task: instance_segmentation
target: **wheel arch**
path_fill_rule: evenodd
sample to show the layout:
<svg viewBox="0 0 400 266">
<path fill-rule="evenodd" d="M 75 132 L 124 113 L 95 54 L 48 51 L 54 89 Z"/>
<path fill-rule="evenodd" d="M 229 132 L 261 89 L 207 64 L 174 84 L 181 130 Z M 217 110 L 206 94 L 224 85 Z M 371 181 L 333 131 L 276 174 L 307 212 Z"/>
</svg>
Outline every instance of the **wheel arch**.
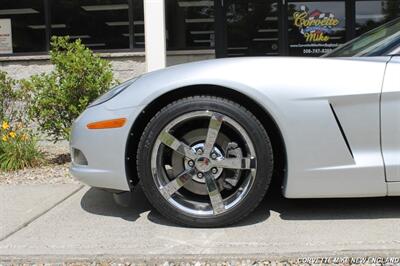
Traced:
<svg viewBox="0 0 400 266">
<path fill-rule="evenodd" d="M 273 150 L 274 162 L 274 172 L 272 178 L 272 186 L 282 186 L 286 172 L 287 164 L 287 160 L 285 144 L 282 133 L 274 119 L 270 114 L 263 106 L 253 99 L 246 95 L 233 89 L 217 85 L 190 85 L 192 86 L 181 87 L 165 93 L 158 97 L 147 105 L 136 119 L 131 127 L 126 145 L 125 156 L 126 160 L 125 165 L 125 169 L 128 183 L 132 189 L 139 181 L 136 172 L 136 153 L 141 135 L 147 124 L 156 113 L 163 107 L 174 101 L 187 97 L 198 95 L 207 95 L 225 98 L 238 103 L 243 106 L 255 115 L 265 128 L 271 140 Z"/>
</svg>

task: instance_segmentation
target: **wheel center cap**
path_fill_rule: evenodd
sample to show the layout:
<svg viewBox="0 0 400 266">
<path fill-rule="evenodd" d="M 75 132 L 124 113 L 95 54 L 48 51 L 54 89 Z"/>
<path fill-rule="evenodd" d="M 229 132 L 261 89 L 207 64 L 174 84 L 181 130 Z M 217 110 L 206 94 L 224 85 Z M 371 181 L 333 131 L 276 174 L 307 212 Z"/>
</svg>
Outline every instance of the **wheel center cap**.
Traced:
<svg viewBox="0 0 400 266">
<path fill-rule="evenodd" d="M 212 168 L 212 164 L 210 159 L 206 157 L 200 157 L 195 161 L 195 165 L 198 171 L 203 172 L 203 173 L 208 171 Z"/>
</svg>

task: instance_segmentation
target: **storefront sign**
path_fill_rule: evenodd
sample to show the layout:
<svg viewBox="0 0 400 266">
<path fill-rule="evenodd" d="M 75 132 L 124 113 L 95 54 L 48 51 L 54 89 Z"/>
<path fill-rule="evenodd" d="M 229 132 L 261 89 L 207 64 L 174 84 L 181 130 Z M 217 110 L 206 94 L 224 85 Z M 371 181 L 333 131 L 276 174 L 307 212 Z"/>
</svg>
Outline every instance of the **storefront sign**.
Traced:
<svg viewBox="0 0 400 266">
<path fill-rule="evenodd" d="M 8 54 L 13 53 L 12 44 L 12 40 L 11 23 L 11 19 L 0 19 L 0 54 Z"/>
<path fill-rule="evenodd" d="M 291 28 L 292 30 L 289 34 L 290 43 L 289 46 L 291 50 L 290 54 L 298 56 L 319 56 L 328 52 L 337 47 L 345 40 L 344 35 L 344 28 L 345 18 L 339 19 L 335 12 L 323 12 L 314 6 L 320 5 L 322 9 L 323 5 L 319 2 L 313 2 L 313 9 L 309 9 L 306 5 L 302 4 L 297 7 L 292 14 L 292 23 Z M 324 4 L 326 9 L 330 5 Z M 335 7 L 336 12 L 339 8 Z"/>
<path fill-rule="evenodd" d="M 324 13 L 318 10 L 314 10 L 313 12 L 308 12 L 308 8 L 305 5 L 301 6 L 301 11 L 294 12 L 293 17 L 294 25 L 299 28 L 300 32 L 304 37 L 307 43 L 323 42 L 328 42 L 330 39 L 330 35 L 334 33 L 334 29 L 340 22 L 333 13 Z"/>
</svg>

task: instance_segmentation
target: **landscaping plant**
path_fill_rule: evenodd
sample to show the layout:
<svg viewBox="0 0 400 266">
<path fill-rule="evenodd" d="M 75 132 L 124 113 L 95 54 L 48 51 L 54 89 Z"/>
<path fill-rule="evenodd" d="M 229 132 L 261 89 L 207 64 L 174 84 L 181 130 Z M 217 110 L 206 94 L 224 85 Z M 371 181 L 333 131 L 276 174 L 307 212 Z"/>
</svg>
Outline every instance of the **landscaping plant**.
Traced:
<svg viewBox="0 0 400 266">
<path fill-rule="evenodd" d="M 29 129 L 24 126 L 24 111 L 25 105 L 21 103 L 21 92 L 16 87 L 17 83 L 4 72 L 0 71 L 0 143 L 0 170 L 6 171 L 22 169 L 22 168 L 35 166 L 42 162 L 43 155 L 38 149 L 35 135 Z"/>
<path fill-rule="evenodd" d="M 2 121 L 7 118 L 8 119 L 14 119 L 18 114 L 19 113 L 15 107 L 16 102 L 18 99 L 18 94 L 16 90 L 15 89 L 16 82 L 8 76 L 6 72 L 0 71 L 0 121 Z"/>
<path fill-rule="evenodd" d="M 1 125 L 0 134 L 1 139 L 0 150 L 0 169 L 4 171 L 16 170 L 21 169 L 28 167 L 33 167 L 39 165 L 43 160 L 43 154 L 38 148 L 36 139 L 32 133 L 28 129 L 24 128 L 22 123 L 18 123 L 14 125 L 10 125 L 7 121 L 4 120 Z"/>
<path fill-rule="evenodd" d="M 90 103 L 110 88 L 115 82 L 113 78 L 113 73 L 109 62 L 101 58 L 83 45 L 79 39 L 73 42 L 70 41 L 68 37 L 53 37 L 51 43 L 50 59 L 55 68 L 51 73 L 32 76 L 30 79 L 22 82 L 25 92 L 25 101 L 29 104 L 28 113 L 30 118 L 37 123 L 40 129 L 51 137 L 55 141 L 69 138 L 71 124 L 87 107 Z"/>
</svg>

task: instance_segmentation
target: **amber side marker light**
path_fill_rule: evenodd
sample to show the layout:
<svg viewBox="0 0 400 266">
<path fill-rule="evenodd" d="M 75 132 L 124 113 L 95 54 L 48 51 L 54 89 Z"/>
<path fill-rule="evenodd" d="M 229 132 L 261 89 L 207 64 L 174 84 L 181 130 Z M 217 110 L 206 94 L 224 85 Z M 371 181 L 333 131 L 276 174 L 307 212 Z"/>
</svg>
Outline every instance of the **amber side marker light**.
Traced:
<svg viewBox="0 0 400 266">
<path fill-rule="evenodd" d="M 115 119 L 99 121 L 87 124 L 87 128 L 90 129 L 106 129 L 115 128 L 119 128 L 124 126 L 126 122 L 126 118 L 117 118 L 119 119 Z"/>
</svg>

